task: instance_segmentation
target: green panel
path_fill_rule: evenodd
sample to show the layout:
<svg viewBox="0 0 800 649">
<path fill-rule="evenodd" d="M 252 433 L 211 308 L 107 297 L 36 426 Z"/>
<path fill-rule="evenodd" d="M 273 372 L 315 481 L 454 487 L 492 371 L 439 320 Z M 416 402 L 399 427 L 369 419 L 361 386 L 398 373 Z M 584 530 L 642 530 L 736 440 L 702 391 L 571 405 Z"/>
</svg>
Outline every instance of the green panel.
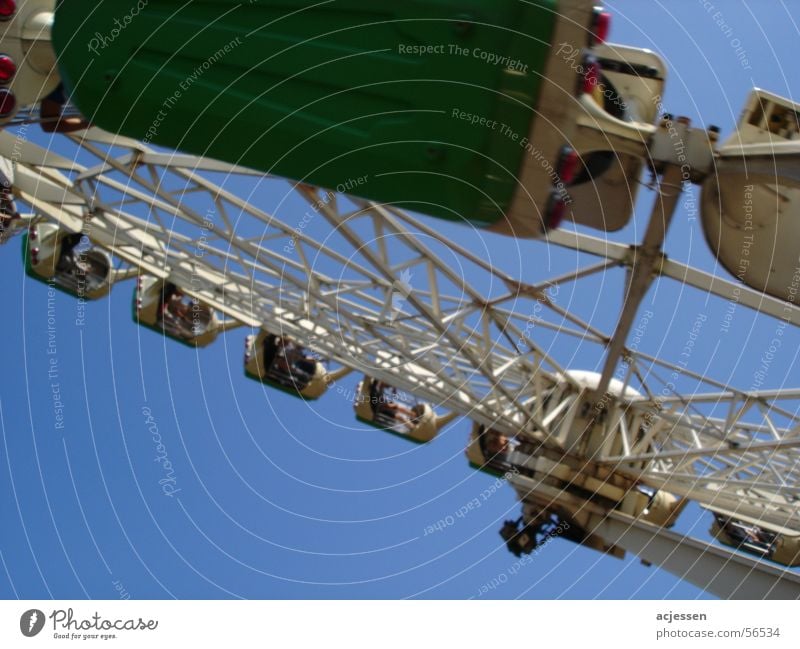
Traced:
<svg viewBox="0 0 800 649">
<path fill-rule="evenodd" d="M 336 0 L 324 3 L 295 0 L 193 0 L 143 0 L 138 5 L 109 0 L 98 0 L 87 14 L 85 1 L 62 0 L 57 9 L 53 36 L 62 77 L 82 113 L 103 129 L 168 147 L 244 165 L 281 176 L 355 194 L 445 218 L 488 224 L 500 219 L 512 197 L 524 150 L 508 136 L 528 134 L 555 21 L 557 0 Z M 484 126 L 454 117 L 455 110 L 486 119 Z M 410 49 L 429 46 L 435 51 L 421 55 Z"/>
</svg>

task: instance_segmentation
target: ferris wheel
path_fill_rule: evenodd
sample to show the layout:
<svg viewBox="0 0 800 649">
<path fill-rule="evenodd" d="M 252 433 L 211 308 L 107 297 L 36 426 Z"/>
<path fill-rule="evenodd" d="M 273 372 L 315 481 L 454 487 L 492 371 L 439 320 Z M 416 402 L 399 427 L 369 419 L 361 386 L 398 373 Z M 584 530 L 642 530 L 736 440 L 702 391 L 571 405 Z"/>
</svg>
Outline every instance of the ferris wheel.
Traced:
<svg viewBox="0 0 800 649">
<path fill-rule="evenodd" d="M 21 100 L 0 136 L 0 160 L 6 188 L 2 206 L 4 241 L 19 232 L 27 274 L 85 300 L 98 299 L 130 279 L 135 321 L 177 341 L 202 348 L 236 327 L 253 330 L 245 340 L 244 375 L 307 400 L 318 399 L 349 372 L 362 376 L 353 401 L 355 416 L 383 430 L 425 444 L 457 416 L 472 422 L 465 454 L 476 469 L 504 476 L 522 502 L 522 516 L 500 530 L 512 553 L 530 553 L 556 530 L 565 538 L 619 558 L 629 553 L 722 597 L 800 598 L 800 540 L 800 386 L 769 390 L 731 384 L 722 373 L 691 371 L 676 352 L 656 356 L 641 352 L 632 337 L 642 317 L 645 296 L 655 283 L 672 282 L 707 299 L 735 305 L 774 322 L 780 337 L 800 326 L 800 271 L 780 255 L 765 256 L 733 213 L 746 193 L 757 203 L 777 194 L 783 214 L 798 216 L 798 107 L 776 95 L 755 90 L 733 140 L 717 147 L 716 133 L 650 110 L 624 75 L 645 79 L 640 86 L 652 95 L 664 81 L 654 58 L 623 47 L 596 43 L 594 53 L 607 64 L 606 86 L 628 87 L 628 100 L 639 98 L 639 122 L 596 114 L 598 79 L 580 90 L 591 119 L 571 133 L 576 143 L 604 138 L 639 162 L 617 161 L 632 177 L 651 169 L 653 206 L 640 239 L 625 245 L 571 226 L 558 230 L 562 206 L 532 177 L 531 201 L 547 205 L 524 245 L 532 258 L 563 254 L 581 262 L 532 282 L 525 267 L 515 274 L 492 262 L 491 256 L 453 240 L 428 217 L 415 215 L 392 202 L 359 197 L 374 191 L 364 176 L 350 176 L 328 189 L 211 158 L 168 150 L 88 124 L 77 110 L 64 106 L 56 117 L 58 148 L 37 145 L 24 129 L 48 120 L 39 104 Z M 736 280 L 713 275 L 667 257 L 665 239 L 684 189 L 693 183 L 703 187 L 703 218 L 710 247 Z M 575 304 L 554 298 L 561 291 L 578 291 L 614 271 L 624 298 L 613 328 L 603 330 Z M 690 502 L 707 510 L 715 544 L 670 529 Z M 586 213 L 618 184 L 598 171 L 608 158 L 595 156 L 595 197 L 587 187 L 575 190 L 577 210 Z M 576 156 L 566 154 L 555 166 L 561 177 L 579 176 Z M 607 219 L 632 208 L 633 196 L 612 203 Z M 788 218 L 772 224 L 774 241 L 788 236 Z M 281 198 L 266 208 L 260 199 L 266 186 Z M 746 272 L 738 270 L 741 249 L 750 250 Z M 517 228 L 515 199 L 510 199 L 511 231 Z M 572 220 L 585 226 L 590 219 L 574 214 Z M 564 361 L 563 348 L 580 349 Z"/>
</svg>

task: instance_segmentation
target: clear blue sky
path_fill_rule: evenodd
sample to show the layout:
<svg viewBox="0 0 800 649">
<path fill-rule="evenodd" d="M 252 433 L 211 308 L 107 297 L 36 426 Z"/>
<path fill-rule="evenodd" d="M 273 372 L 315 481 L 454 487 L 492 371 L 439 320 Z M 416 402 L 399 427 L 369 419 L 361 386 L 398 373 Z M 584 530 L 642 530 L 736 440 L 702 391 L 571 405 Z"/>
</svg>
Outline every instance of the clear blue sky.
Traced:
<svg viewBox="0 0 800 649">
<path fill-rule="evenodd" d="M 76 302 L 59 293 L 56 303 L 58 372 L 65 417 L 64 430 L 54 427 L 47 349 L 47 287 L 24 278 L 17 240 L 0 249 L 6 316 L 3 326 L 0 472 L 0 598 L 116 598 L 118 585 L 133 598 L 470 598 L 495 579 L 504 582 L 484 597 L 517 598 L 705 598 L 701 591 L 634 559 L 612 560 L 564 541 L 552 542 L 528 565 L 509 577 L 514 561 L 496 533 L 504 518 L 518 515 L 511 487 L 503 487 L 478 510 L 444 530 L 425 536 L 425 528 L 451 515 L 494 481 L 470 469 L 462 453 L 470 425 L 458 420 L 430 446 L 418 447 L 354 424 L 350 402 L 335 391 L 312 407 L 243 378 L 241 330 L 233 332 L 199 353 L 137 328 L 130 319 L 131 282 L 117 287 L 110 298 L 87 306 L 85 326 L 75 327 Z M 612 41 L 655 49 L 669 62 L 666 109 L 730 131 L 753 84 L 789 97 L 800 85 L 797 57 L 800 0 L 715 0 L 712 12 L 702 0 L 620 0 L 607 2 L 614 14 Z M 700 310 L 717 320 L 722 310 L 667 286 L 658 287 L 657 323 L 642 344 L 644 351 L 657 351 L 672 323 L 678 340 Z M 740 349 L 761 340 L 751 317 L 743 313 L 713 362 L 746 385 L 753 368 L 739 362 Z M 683 207 L 667 242 L 670 255 L 708 269 L 712 263 L 697 222 L 690 222 Z M 174 470 L 178 494 L 166 498 L 157 482 L 164 477 L 141 408 L 152 411 Z M 796 359 L 788 354 L 774 365 L 769 385 L 800 385 Z M 518 257 L 528 246 L 489 236 L 486 240 L 497 259 Z M 651 193 L 643 192 L 638 222 L 613 238 L 628 242 L 640 234 Z M 545 274 L 528 256 L 524 279 L 533 280 Z M 746 50 L 751 70 L 739 63 L 733 38 Z M 733 33 L 727 36 L 713 17 L 718 10 Z M 699 512 L 691 509 L 680 529 L 690 528 Z M 704 534 L 710 521 L 706 514 L 694 532 Z M 692 361 L 703 370 L 703 354 Z M 613 299 L 603 309 L 613 314 Z"/>
</svg>

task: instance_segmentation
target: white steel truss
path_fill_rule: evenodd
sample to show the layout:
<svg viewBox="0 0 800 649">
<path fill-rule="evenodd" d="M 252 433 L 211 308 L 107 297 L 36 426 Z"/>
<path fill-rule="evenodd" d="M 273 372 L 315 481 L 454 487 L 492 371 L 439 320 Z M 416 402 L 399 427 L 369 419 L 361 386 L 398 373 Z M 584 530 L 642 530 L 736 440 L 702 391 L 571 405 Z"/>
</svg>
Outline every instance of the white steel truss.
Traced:
<svg viewBox="0 0 800 649">
<path fill-rule="evenodd" d="M 800 535 L 800 388 L 754 392 L 728 385 L 725 381 L 680 368 L 681 375 L 695 381 L 698 389 L 680 395 L 658 376 L 679 368 L 674 361 L 652 357 L 625 346 L 625 340 L 603 331 L 551 299 L 547 289 L 598 276 L 615 267 L 628 269 L 630 285 L 638 272 L 637 249 L 569 230 L 552 232 L 540 246 L 556 246 L 599 258 L 595 262 L 532 285 L 499 269 L 475 253 L 447 239 L 428 223 L 393 207 L 267 177 L 266 182 L 283 183 L 285 198 L 301 215 L 293 222 L 258 207 L 248 192 L 266 177 L 249 170 L 202 158 L 157 151 L 135 141 L 92 130 L 66 136 L 75 147 L 73 159 L 51 152 L 10 131 L 0 132 L 0 155 L 15 162 L 14 190 L 17 200 L 29 205 L 37 218 L 56 222 L 72 231 L 82 231 L 125 265 L 171 281 L 235 321 L 288 334 L 320 354 L 506 434 L 540 442 L 568 455 L 577 451 L 555 444 L 557 417 L 551 416 L 554 398 L 586 399 L 586 391 L 533 333 L 546 332 L 562 339 L 614 350 L 607 367 L 624 369 L 624 382 L 642 395 L 611 399 L 599 423 L 606 441 L 587 460 L 654 487 L 783 532 Z M 645 273 L 674 280 L 725 301 L 735 296 L 738 304 L 793 326 L 800 325 L 800 308 L 651 253 Z"/>
</svg>

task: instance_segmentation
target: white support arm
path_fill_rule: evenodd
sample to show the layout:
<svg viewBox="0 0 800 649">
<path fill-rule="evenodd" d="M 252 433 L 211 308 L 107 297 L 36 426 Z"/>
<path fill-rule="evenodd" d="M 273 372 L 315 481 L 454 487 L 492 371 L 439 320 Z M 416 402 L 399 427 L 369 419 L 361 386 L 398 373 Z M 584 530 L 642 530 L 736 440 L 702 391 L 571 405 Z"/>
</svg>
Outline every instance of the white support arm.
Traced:
<svg viewBox="0 0 800 649">
<path fill-rule="evenodd" d="M 595 528 L 594 532 L 608 541 L 673 574 L 680 578 L 724 599 L 800 599 L 800 574 L 784 569 L 765 561 L 670 531 L 648 523 L 642 522 L 617 512 L 611 512 L 606 519 Z"/>
</svg>

